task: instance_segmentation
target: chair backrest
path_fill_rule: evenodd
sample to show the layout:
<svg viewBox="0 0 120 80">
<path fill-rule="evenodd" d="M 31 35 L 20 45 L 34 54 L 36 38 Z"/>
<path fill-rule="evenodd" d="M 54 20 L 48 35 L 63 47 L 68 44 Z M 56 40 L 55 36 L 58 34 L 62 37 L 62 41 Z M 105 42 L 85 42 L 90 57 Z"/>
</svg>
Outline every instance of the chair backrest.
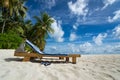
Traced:
<svg viewBox="0 0 120 80">
<path fill-rule="evenodd" d="M 40 49 L 31 42 L 28 40 L 26 40 L 26 43 L 35 51 L 40 54 L 43 54 L 42 50 L 41 52 Z"/>
</svg>

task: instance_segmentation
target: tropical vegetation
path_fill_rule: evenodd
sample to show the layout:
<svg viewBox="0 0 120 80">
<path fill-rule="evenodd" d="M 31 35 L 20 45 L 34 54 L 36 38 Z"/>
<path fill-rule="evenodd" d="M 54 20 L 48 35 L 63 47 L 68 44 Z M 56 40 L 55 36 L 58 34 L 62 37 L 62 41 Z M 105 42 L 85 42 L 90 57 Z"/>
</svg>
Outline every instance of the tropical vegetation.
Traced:
<svg viewBox="0 0 120 80">
<path fill-rule="evenodd" d="M 5 49 L 13 49 L 17 48 L 20 44 L 22 40 L 22 38 L 21 37 L 17 37 L 19 36 L 13 32 L 9 32 L 9 33 L 0 34 L 0 48 Z"/>
<path fill-rule="evenodd" d="M 24 5 L 24 2 L 27 0 L 1 0 L 0 3 L 0 48 L 17 48 L 18 44 L 20 44 L 20 42 L 22 42 L 21 38 L 26 38 L 28 39 L 39 47 L 41 51 L 43 51 L 45 47 L 46 41 L 47 36 L 48 38 L 48 33 L 54 33 L 54 31 L 51 27 L 51 24 L 55 21 L 45 12 L 40 14 L 40 16 L 36 16 L 32 17 L 36 20 L 36 23 L 33 25 L 31 20 L 25 20 L 25 16 L 26 16 L 27 9 Z"/>
</svg>

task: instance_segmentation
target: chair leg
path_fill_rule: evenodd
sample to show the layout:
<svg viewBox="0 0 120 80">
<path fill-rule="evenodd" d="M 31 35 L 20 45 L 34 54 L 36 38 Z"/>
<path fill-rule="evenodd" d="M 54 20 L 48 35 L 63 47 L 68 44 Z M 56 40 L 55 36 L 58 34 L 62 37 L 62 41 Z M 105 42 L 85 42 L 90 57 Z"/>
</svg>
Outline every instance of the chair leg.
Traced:
<svg viewBox="0 0 120 80">
<path fill-rule="evenodd" d="M 34 60 L 35 58 L 36 57 L 31 57 L 30 60 Z"/>
<path fill-rule="evenodd" d="M 25 56 L 23 59 L 23 62 L 30 61 L 30 57 Z"/>
<path fill-rule="evenodd" d="M 76 64 L 76 57 L 72 57 L 72 63 L 75 64 Z"/>
<path fill-rule="evenodd" d="M 42 55 L 41 57 L 38 58 L 42 59 Z"/>
<path fill-rule="evenodd" d="M 63 60 L 64 58 L 65 57 L 60 57 L 58 58 Z"/>
<path fill-rule="evenodd" d="M 66 57 L 66 62 L 69 62 L 69 57 Z"/>
</svg>

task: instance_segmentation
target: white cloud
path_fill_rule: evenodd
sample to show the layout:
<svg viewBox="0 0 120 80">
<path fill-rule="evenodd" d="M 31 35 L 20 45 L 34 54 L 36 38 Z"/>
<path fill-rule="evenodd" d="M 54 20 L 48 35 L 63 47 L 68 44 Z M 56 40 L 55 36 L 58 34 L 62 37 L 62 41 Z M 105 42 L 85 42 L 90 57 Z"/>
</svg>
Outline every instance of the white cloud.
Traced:
<svg viewBox="0 0 120 80">
<path fill-rule="evenodd" d="M 74 26 L 73 24 L 73 29 L 76 30 L 78 29 L 79 23 L 80 22 L 75 22 Z"/>
<path fill-rule="evenodd" d="M 71 52 L 69 53 L 72 53 L 80 52 L 80 50 L 78 46 L 74 44 L 69 43 L 68 46 L 69 49 L 67 49 Z"/>
<path fill-rule="evenodd" d="M 56 46 L 52 46 L 51 49 L 53 51 L 57 50 L 57 47 Z"/>
<path fill-rule="evenodd" d="M 108 18 L 108 22 L 113 22 L 119 19 L 120 19 L 120 10 L 118 10 L 114 12 L 114 16 L 112 17 L 109 16 Z"/>
<path fill-rule="evenodd" d="M 78 27 L 75 25 L 73 25 L 73 29 L 76 30 L 77 30 Z"/>
<path fill-rule="evenodd" d="M 102 9 L 102 10 L 106 8 L 110 5 L 111 5 L 117 1 L 118 0 L 103 0 L 104 5 Z"/>
<path fill-rule="evenodd" d="M 56 1 L 54 0 L 35 0 L 33 1 L 41 5 L 41 3 L 45 6 L 42 8 L 46 8 L 50 9 L 54 6 L 56 5 Z"/>
<path fill-rule="evenodd" d="M 63 35 L 64 37 L 64 31 L 63 31 L 61 26 L 61 22 L 59 21 L 57 22 L 54 18 L 54 24 L 53 22 L 51 26 L 54 30 L 54 34 L 50 34 L 50 36 L 54 38 L 57 42 L 63 42 L 64 40 Z"/>
<path fill-rule="evenodd" d="M 100 33 L 96 38 L 94 35 L 93 40 L 96 44 L 100 46 L 101 45 L 103 44 L 103 39 L 107 37 L 107 33 L 103 34 Z"/>
<path fill-rule="evenodd" d="M 68 2 L 68 6 L 72 13 L 79 16 L 82 15 L 82 16 L 86 16 L 87 12 L 88 14 L 88 10 L 87 6 L 88 4 L 86 0 L 77 0 L 74 4 L 72 1 Z"/>
<path fill-rule="evenodd" d="M 80 46 L 80 51 L 86 53 L 90 53 L 93 47 L 94 46 L 90 43 L 88 42 L 84 42 L 86 43 L 80 45 L 79 48 Z"/>
<path fill-rule="evenodd" d="M 88 48 L 92 47 L 92 44 L 88 42 L 83 43 L 85 44 L 80 45 L 80 48 Z"/>
<path fill-rule="evenodd" d="M 115 37 L 116 38 L 120 39 L 120 25 L 119 25 L 113 29 L 113 34 Z"/>
<path fill-rule="evenodd" d="M 53 53 L 53 49 L 54 51 L 54 55 L 56 52 L 56 54 L 60 53 L 58 54 L 62 53 L 60 54 L 66 53 L 70 53 L 68 54 L 72 53 L 85 54 L 113 54 L 120 53 L 120 42 L 105 44 L 100 46 L 93 44 L 89 42 L 84 42 L 83 44 L 77 43 L 78 44 L 74 43 L 59 43 L 55 44 L 55 43 L 51 45 L 52 44 L 46 45 L 45 52 L 48 53 Z"/>
<path fill-rule="evenodd" d="M 70 35 L 70 36 L 69 40 L 72 41 L 76 40 L 78 38 L 76 34 L 72 32 Z"/>
<path fill-rule="evenodd" d="M 87 33 L 86 32 L 85 37 L 90 37 L 94 35 L 93 33 Z"/>
<path fill-rule="evenodd" d="M 55 0 L 46 0 L 46 6 L 50 9 L 54 6 L 55 6 L 56 3 Z"/>
<path fill-rule="evenodd" d="M 82 44 L 75 44 L 71 43 L 73 44 L 70 43 L 68 44 L 69 48 L 68 46 L 69 50 L 67 51 L 71 51 L 73 53 L 80 53 L 84 54 L 88 53 L 92 53 L 94 49 L 92 44 L 88 42 L 86 42 Z"/>
</svg>

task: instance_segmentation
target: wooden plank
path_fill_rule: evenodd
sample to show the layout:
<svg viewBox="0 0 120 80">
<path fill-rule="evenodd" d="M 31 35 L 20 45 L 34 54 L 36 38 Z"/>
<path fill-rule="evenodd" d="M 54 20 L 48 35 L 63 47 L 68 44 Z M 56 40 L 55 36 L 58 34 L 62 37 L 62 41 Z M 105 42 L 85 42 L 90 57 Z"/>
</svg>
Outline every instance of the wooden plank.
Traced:
<svg viewBox="0 0 120 80">
<path fill-rule="evenodd" d="M 60 57 L 58 58 L 63 60 L 64 58 L 65 57 Z"/>
<path fill-rule="evenodd" d="M 27 56 L 30 57 L 38 57 L 38 54 L 34 53 L 14 53 L 14 56 L 18 56 L 23 57 Z M 40 53 L 39 56 L 41 56 Z"/>
<path fill-rule="evenodd" d="M 23 62 L 30 61 L 30 57 L 25 56 L 23 59 Z"/>
<path fill-rule="evenodd" d="M 68 54 L 69 57 L 81 57 L 81 55 L 79 54 Z"/>
<path fill-rule="evenodd" d="M 56 56 L 44 54 L 32 53 L 15 53 L 14 56 L 27 56 L 34 57 L 38 57 L 38 55 L 44 57 L 80 57 L 80 54 L 68 54 L 67 56 L 61 55 L 54 55 Z"/>
</svg>

